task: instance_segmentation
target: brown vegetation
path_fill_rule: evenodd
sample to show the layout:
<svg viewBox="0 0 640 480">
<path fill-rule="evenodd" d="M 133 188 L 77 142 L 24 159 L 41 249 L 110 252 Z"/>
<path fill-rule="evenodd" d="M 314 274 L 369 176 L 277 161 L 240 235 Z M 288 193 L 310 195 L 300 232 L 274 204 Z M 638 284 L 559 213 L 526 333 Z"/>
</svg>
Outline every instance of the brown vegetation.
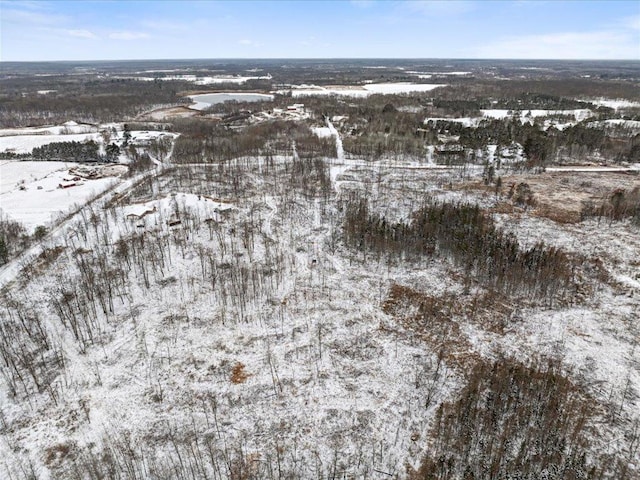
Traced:
<svg viewBox="0 0 640 480">
<path fill-rule="evenodd" d="M 236 384 L 240 384 L 246 382 L 250 375 L 245 370 L 245 366 L 242 362 L 237 362 L 232 369 L 231 375 L 230 379 L 232 383 Z"/>
<path fill-rule="evenodd" d="M 541 478 L 566 479 L 599 479 L 604 478 L 631 479 L 622 459 L 615 460 L 605 455 L 593 456 L 592 439 L 598 436 L 595 425 L 604 418 L 604 409 L 562 373 L 562 368 L 558 361 L 533 361 L 527 364 L 508 359 L 501 359 L 494 362 L 480 361 L 470 370 L 467 384 L 454 401 L 444 403 L 439 407 L 432 430 L 432 436 L 426 447 L 427 452 L 418 471 L 409 471 L 411 480 L 433 480 L 514 478 L 533 479 Z"/>
</svg>

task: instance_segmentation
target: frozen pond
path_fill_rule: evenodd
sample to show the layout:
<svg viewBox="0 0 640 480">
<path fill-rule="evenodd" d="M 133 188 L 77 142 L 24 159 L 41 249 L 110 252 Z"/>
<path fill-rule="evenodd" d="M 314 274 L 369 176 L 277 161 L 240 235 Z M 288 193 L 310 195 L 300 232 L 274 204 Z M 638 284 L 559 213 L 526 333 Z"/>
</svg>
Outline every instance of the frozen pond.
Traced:
<svg viewBox="0 0 640 480">
<path fill-rule="evenodd" d="M 198 110 L 202 110 L 212 105 L 230 101 L 247 102 L 270 101 L 274 99 L 273 95 L 254 93 L 213 93 L 209 94 L 194 95 L 189 97 L 196 104 L 189 107 Z"/>
</svg>

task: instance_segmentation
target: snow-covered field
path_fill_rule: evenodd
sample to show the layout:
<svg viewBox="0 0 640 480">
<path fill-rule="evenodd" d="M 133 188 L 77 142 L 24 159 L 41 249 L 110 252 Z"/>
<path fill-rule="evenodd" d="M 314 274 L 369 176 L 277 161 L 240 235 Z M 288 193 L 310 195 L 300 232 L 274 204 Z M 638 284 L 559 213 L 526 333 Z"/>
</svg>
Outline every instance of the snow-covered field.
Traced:
<svg viewBox="0 0 640 480">
<path fill-rule="evenodd" d="M 0 129 L 0 137 L 22 135 L 53 135 L 72 134 L 95 133 L 101 128 L 95 125 L 83 124 L 79 124 L 74 121 L 69 121 L 60 125 L 56 125 L 40 127 L 8 128 Z M 100 127 L 102 128 L 106 128 L 116 125 L 114 124 L 106 124 Z"/>
<path fill-rule="evenodd" d="M 15 129 L 0 129 L 0 152 L 10 152 L 18 154 L 31 153 L 34 148 L 58 142 L 79 142 L 96 141 L 104 154 L 104 145 L 103 132 L 108 132 L 110 142 L 123 142 L 123 123 L 114 123 L 98 125 L 81 125 L 74 122 L 68 122 L 62 125 L 43 127 L 30 127 Z M 130 134 L 132 143 L 143 142 L 164 137 L 176 138 L 177 134 L 158 130 L 141 131 L 131 130 Z"/>
<path fill-rule="evenodd" d="M 290 91 L 293 97 L 297 97 L 315 95 L 334 95 L 356 97 L 365 97 L 374 94 L 398 94 L 414 92 L 427 92 L 447 85 L 441 84 L 425 84 L 403 83 L 373 83 L 360 86 L 329 86 L 325 87 L 312 85 L 302 85 L 293 87 L 291 90 L 281 90 L 275 93 L 287 93 Z"/>
<path fill-rule="evenodd" d="M 100 134 L 96 133 L 84 133 L 80 134 L 57 134 L 49 135 L 45 134 L 31 135 L 0 136 L 0 152 L 8 151 L 19 154 L 24 153 L 31 153 L 33 149 L 42 146 L 57 142 L 84 142 L 92 140 L 95 141 L 100 141 Z"/>
<path fill-rule="evenodd" d="M 595 99 L 589 99 L 583 100 L 599 106 L 603 106 L 615 109 L 614 110 L 630 108 L 640 108 L 640 102 L 636 101 L 632 101 L 624 99 L 614 99 L 599 98 Z"/>
<path fill-rule="evenodd" d="M 196 85 L 212 85 L 225 83 L 236 84 L 243 84 L 250 80 L 269 80 L 272 78 L 270 74 L 259 76 L 232 76 L 228 75 L 208 76 L 200 76 L 189 74 L 175 74 L 177 75 L 153 76 L 145 76 L 125 77 L 141 81 L 177 81 L 185 81 L 194 83 Z M 154 73 L 152 72 L 144 72 L 147 73 Z"/>
<path fill-rule="evenodd" d="M 118 175 L 126 171 L 126 167 L 117 168 L 102 178 L 86 179 L 74 179 L 75 175 L 69 173 L 69 169 L 79 166 L 75 163 L 39 161 L 19 161 L 1 160 L 0 165 L 0 208 L 3 214 L 20 223 L 31 233 L 39 226 L 51 226 L 62 216 L 80 207 L 90 200 L 119 182 Z M 92 140 L 102 145 L 103 141 L 102 134 L 97 130 L 108 130 L 112 142 L 122 143 L 123 137 L 122 124 L 81 125 L 72 121 L 58 126 L 0 130 L 0 151 L 10 151 L 16 153 L 30 153 L 33 149 L 50 143 L 70 141 L 82 142 Z M 131 144 L 144 145 L 152 139 L 168 138 L 173 141 L 178 134 L 161 131 L 131 131 Z M 128 161 L 122 154 L 121 161 Z"/>
<path fill-rule="evenodd" d="M 483 109 L 481 111 L 484 117 L 499 119 L 503 119 L 508 117 L 519 116 L 524 123 L 529 118 L 533 118 L 551 116 L 569 116 L 573 117 L 578 121 L 584 120 L 590 117 L 594 113 L 588 109 L 558 110 L 551 110 L 533 109 L 517 110 L 495 109 Z"/>
<path fill-rule="evenodd" d="M 542 128 L 546 130 L 552 126 L 560 130 L 589 118 L 593 112 L 588 109 L 560 110 L 543 110 L 539 109 L 525 110 L 489 109 L 482 109 L 482 117 L 461 117 L 455 118 L 433 117 L 429 117 L 424 120 L 424 123 L 442 121 L 460 123 L 466 127 L 477 127 L 483 119 L 496 119 L 500 120 L 508 118 L 519 119 L 521 123 L 533 123 L 535 119 L 549 117 L 571 117 L 575 120 L 566 121 L 566 120 L 545 119 Z M 615 120 L 607 120 L 607 122 L 612 122 Z"/>
<path fill-rule="evenodd" d="M 33 232 L 37 226 L 48 226 L 60 216 L 83 204 L 118 182 L 117 178 L 111 177 L 73 182 L 65 181 L 70 178 L 69 169 L 77 165 L 73 163 L 55 162 L 34 162 L 2 161 L 0 168 L 1 187 L 0 196 L 0 210 L 10 218 L 23 224 L 29 233 Z M 58 188 L 62 184 L 76 183 L 68 188 Z"/>
</svg>

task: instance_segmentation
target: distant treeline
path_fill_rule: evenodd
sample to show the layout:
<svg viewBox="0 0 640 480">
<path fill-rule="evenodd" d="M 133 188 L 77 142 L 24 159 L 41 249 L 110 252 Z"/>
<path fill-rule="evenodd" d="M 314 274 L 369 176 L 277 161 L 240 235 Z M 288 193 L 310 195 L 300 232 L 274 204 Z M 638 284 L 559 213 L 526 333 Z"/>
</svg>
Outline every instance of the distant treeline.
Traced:
<svg viewBox="0 0 640 480">
<path fill-rule="evenodd" d="M 43 95 L 26 91 L 31 83 L 31 79 L 7 79 L 0 82 L 0 127 L 18 127 L 62 123 L 71 119 L 80 122 L 95 123 L 116 122 L 136 115 L 156 105 L 189 103 L 188 99 L 179 96 L 178 92 L 194 87 L 186 82 L 168 82 L 162 81 L 150 82 L 128 79 L 105 79 L 79 80 L 62 77 L 48 77 L 47 88 L 55 91 Z"/>
</svg>

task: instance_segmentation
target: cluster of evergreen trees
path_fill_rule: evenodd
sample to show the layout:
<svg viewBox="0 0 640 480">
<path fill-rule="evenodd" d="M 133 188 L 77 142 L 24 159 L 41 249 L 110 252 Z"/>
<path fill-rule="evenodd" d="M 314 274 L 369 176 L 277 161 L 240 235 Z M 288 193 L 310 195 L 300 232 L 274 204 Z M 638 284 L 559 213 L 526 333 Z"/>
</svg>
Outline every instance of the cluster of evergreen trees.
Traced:
<svg viewBox="0 0 640 480">
<path fill-rule="evenodd" d="M 438 410 L 433 431 L 434 435 L 420 469 L 410 475 L 411 480 L 428 480 L 510 478 L 526 480 L 541 479 L 596 479 L 609 478 L 628 479 L 632 477 L 625 462 L 600 455 L 594 460 L 589 447 L 590 427 L 597 412 L 586 394 L 561 373 L 561 366 L 556 362 L 528 366 L 514 361 L 481 362 L 470 372 L 468 384 L 459 395 L 457 400 L 443 404 Z"/>
<path fill-rule="evenodd" d="M 365 252 L 372 252 L 379 257 L 383 256 L 405 259 L 414 259 L 422 256 L 439 254 L 452 259 L 454 263 L 464 270 L 468 279 L 473 278 L 488 287 L 510 294 L 530 294 L 550 301 L 567 290 L 573 285 L 573 263 L 562 250 L 539 243 L 528 249 L 522 249 L 514 236 L 505 233 L 494 225 L 493 221 L 476 204 L 436 202 L 426 204 L 414 214 L 411 222 L 390 222 L 380 215 L 369 212 L 366 200 L 360 200 L 347 204 L 346 209 L 344 231 L 346 243 Z"/>
<path fill-rule="evenodd" d="M 94 140 L 86 142 L 80 142 L 74 141 L 50 143 L 33 149 L 32 154 L 33 158 L 39 160 L 56 160 L 80 162 L 96 162 L 101 160 L 102 158 L 99 152 L 99 146 Z"/>
<path fill-rule="evenodd" d="M 1 266 L 8 262 L 11 258 L 30 245 L 32 238 L 28 235 L 26 230 L 22 224 L 11 219 L 0 213 L 0 266 Z"/>
</svg>

